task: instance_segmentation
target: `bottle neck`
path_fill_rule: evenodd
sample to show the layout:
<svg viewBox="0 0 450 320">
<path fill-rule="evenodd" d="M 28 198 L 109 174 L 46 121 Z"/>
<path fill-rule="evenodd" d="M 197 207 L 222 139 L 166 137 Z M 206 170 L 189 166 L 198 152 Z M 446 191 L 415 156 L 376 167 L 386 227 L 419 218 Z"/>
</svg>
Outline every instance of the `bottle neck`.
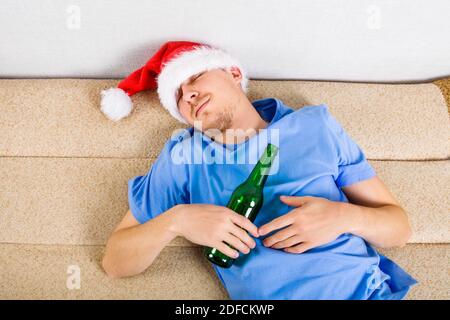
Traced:
<svg viewBox="0 0 450 320">
<path fill-rule="evenodd" d="M 258 163 L 253 170 L 249 178 L 248 179 L 249 183 L 256 187 L 261 188 L 263 187 L 267 179 L 268 175 L 263 173 L 263 172 L 265 168 L 264 168 Z"/>
<path fill-rule="evenodd" d="M 271 166 L 277 153 L 278 149 L 276 146 L 269 143 L 260 159 L 252 171 L 248 179 L 249 183 L 258 188 L 264 187 L 264 185 L 270 172 Z"/>
</svg>

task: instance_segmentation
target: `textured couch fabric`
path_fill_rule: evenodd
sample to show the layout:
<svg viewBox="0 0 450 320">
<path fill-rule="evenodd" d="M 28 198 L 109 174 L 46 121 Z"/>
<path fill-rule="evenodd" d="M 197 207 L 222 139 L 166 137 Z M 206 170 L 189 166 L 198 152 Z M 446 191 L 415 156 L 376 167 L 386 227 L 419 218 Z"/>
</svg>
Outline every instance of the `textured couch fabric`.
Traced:
<svg viewBox="0 0 450 320">
<path fill-rule="evenodd" d="M 112 280 L 106 277 L 100 266 L 105 243 L 110 233 L 128 209 L 126 181 L 136 175 L 145 174 L 174 129 L 184 127 L 161 108 L 156 92 L 145 92 L 133 96 L 135 108 L 131 116 L 117 123 L 107 120 L 99 110 L 99 95 L 101 90 L 116 85 L 118 80 L 91 80 L 75 79 L 19 80 L 0 80 L 0 230 L 0 299 L 79 299 L 142 299 L 227 299 L 227 294 L 208 262 L 202 256 L 200 247 L 179 237 L 164 249 L 149 269 L 136 277 Z M 409 293 L 408 299 L 450 299 L 450 275 L 450 214 L 449 182 L 450 178 L 450 132 L 448 112 L 449 80 L 441 80 L 433 84 L 375 84 L 293 81 L 250 81 L 249 100 L 275 96 L 294 108 L 327 102 L 332 113 L 364 151 L 377 173 L 408 212 L 414 233 L 407 247 L 379 250 L 395 261 L 420 282 Z M 72 290 L 67 287 L 68 268 L 73 265 L 79 266 L 81 274 L 81 288 Z"/>
</svg>

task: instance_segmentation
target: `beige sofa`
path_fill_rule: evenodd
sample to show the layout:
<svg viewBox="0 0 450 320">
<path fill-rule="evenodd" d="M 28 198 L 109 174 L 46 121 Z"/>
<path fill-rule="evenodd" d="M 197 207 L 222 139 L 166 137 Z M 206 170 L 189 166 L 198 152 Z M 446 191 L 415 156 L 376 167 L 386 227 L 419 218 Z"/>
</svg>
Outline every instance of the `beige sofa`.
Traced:
<svg viewBox="0 0 450 320">
<path fill-rule="evenodd" d="M 5 299 L 142 299 L 228 299 L 227 294 L 210 265 L 202 256 L 200 247 L 178 237 L 162 251 L 152 266 L 142 274 L 131 278 L 111 280 L 103 272 L 100 264 L 106 239 L 127 210 L 127 179 L 146 173 L 172 131 L 182 126 L 160 107 L 156 92 L 144 92 L 133 97 L 135 108 L 131 116 L 116 124 L 107 120 L 99 110 L 99 94 L 101 90 L 117 84 L 118 80 L 42 79 L 2 79 L 0 83 L 0 266 L 0 298 Z M 380 250 L 413 275 L 419 282 L 410 292 L 408 299 L 450 299 L 450 277 L 450 214 L 450 132 L 448 112 L 449 80 L 434 83 L 397 85 L 293 81 L 250 81 L 250 100 L 274 96 L 295 108 L 313 104 L 327 103 L 335 116 L 363 150 L 378 174 L 408 211 L 414 234 L 406 247 Z"/>
</svg>

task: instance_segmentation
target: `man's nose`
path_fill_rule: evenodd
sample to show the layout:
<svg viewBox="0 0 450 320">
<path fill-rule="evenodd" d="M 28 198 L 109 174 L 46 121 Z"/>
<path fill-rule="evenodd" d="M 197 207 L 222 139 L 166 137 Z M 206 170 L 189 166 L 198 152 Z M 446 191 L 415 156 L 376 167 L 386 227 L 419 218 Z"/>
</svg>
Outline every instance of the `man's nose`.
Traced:
<svg viewBox="0 0 450 320">
<path fill-rule="evenodd" d="M 183 97 L 182 97 L 184 101 L 191 104 L 194 103 L 197 98 L 199 94 L 196 90 L 190 89 L 186 89 L 184 92 Z"/>
</svg>

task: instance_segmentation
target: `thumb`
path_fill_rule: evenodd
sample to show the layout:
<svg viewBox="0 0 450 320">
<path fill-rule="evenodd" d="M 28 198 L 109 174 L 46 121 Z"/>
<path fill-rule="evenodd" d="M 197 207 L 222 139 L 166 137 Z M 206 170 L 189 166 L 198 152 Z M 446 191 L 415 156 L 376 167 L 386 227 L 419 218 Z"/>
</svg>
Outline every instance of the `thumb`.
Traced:
<svg viewBox="0 0 450 320">
<path fill-rule="evenodd" d="M 290 206 L 294 206 L 296 207 L 304 205 L 308 202 L 310 202 L 313 197 L 307 196 L 286 196 L 282 195 L 281 197 L 280 195 L 280 200 L 284 203 Z"/>
</svg>

